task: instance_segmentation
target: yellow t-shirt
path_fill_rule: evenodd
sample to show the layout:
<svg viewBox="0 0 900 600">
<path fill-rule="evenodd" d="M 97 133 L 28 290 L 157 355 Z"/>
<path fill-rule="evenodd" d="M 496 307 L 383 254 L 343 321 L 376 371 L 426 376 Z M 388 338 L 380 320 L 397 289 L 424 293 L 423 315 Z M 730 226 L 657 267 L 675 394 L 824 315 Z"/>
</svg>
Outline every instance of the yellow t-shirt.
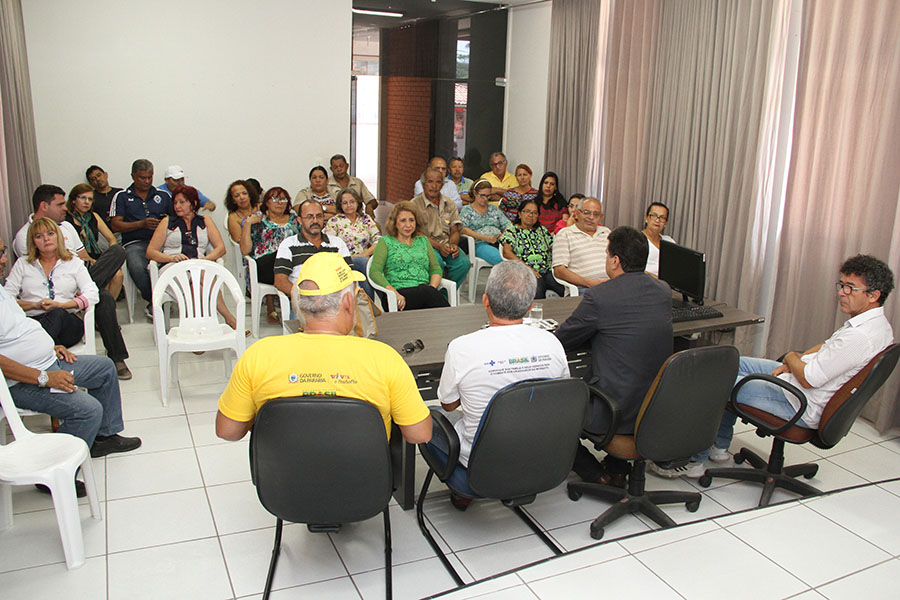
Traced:
<svg viewBox="0 0 900 600">
<path fill-rule="evenodd" d="M 430 413 L 419 392 L 412 372 L 397 352 L 382 342 L 353 336 L 297 334 L 268 337 L 258 341 L 248 348 L 237 363 L 226 388 L 219 400 L 218 408 L 227 418 L 242 422 L 252 421 L 263 404 L 273 398 L 303 396 L 341 396 L 365 400 L 375 405 L 382 416 L 389 438 L 392 420 L 399 425 L 413 425 L 425 419 Z"/>
<path fill-rule="evenodd" d="M 518 183 L 514 175 L 506 171 L 502 181 L 491 171 L 489 171 L 481 175 L 480 179 L 485 179 L 489 181 L 492 187 L 497 188 L 509 189 L 516 187 Z"/>
</svg>

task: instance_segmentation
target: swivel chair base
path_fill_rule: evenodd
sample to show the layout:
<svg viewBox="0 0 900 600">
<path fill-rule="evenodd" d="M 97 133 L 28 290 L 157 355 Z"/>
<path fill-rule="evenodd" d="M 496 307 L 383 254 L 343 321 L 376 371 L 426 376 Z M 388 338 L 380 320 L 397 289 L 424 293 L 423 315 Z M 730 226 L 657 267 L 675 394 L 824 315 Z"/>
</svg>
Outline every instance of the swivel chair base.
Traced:
<svg viewBox="0 0 900 600">
<path fill-rule="evenodd" d="M 576 501 L 584 494 L 601 498 L 614 504 L 593 521 L 590 527 L 590 534 L 593 539 L 602 540 L 605 526 L 613 522 L 623 515 L 631 513 L 640 513 L 645 515 L 663 528 L 671 527 L 677 524 L 656 505 L 671 504 L 684 502 L 689 513 L 697 511 L 701 500 L 701 494 L 696 492 L 662 491 L 645 491 L 645 460 L 635 460 L 629 478 L 627 490 L 595 483 L 583 482 L 570 482 L 566 488 L 570 499 Z"/>
<path fill-rule="evenodd" d="M 775 489 L 780 488 L 796 493 L 803 497 L 822 495 L 821 491 L 810 485 L 795 478 L 802 476 L 807 479 L 813 478 L 817 472 L 819 465 L 812 463 L 784 466 L 784 440 L 775 438 L 768 462 L 750 449 L 744 447 L 734 457 L 734 462 L 739 465 L 746 460 L 754 468 L 716 468 L 707 470 L 698 482 L 703 487 L 708 487 L 716 476 L 743 481 L 762 483 L 763 487 L 758 507 L 770 505 L 772 495 Z"/>
</svg>

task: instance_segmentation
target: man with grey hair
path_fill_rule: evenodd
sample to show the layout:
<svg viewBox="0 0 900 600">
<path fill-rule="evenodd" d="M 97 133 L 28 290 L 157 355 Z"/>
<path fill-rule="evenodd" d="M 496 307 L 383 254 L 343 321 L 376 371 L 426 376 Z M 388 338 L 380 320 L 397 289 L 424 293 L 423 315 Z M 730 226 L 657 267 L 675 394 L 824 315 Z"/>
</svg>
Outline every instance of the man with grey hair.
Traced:
<svg viewBox="0 0 900 600">
<path fill-rule="evenodd" d="M 536 280 L 531 270 L 520 261 L 504 261 L 492 268 L 482 299 L 490 327 L 454 339 L 448 346 L 438 392 L 442 408 L 448 412 L 462 406 L 462 415 L 456 417 L 454 426 L 460 438 L 460 464 L 467 465 L 473 441 L 482 416 L 494 394 L 503 387 L 526 379 L 569 377 L 569 371 L 565 353 L 561 344 L 551 332 L 523 324 L 523 319 L 532 306 L 536 287 Z M 467 499 L 451 495 L 451 503 L 460 510 L 465 510 L 469 503 Z M 437 448 L 447 451 L 445 439 L 436 436 L 433 442 Z"/>
<path fill-rule="evenodd" d="M 115 195 L 111 203 L 109 216 L 111 230 L 122 234 L 122 243 L 125 250 L 128 273 L 147 304 L 145 311 L 148 319 L 152 319 L 151 301 L 152 293 L 149 272 L 149 260 L 146 256 L 147 246 L 160 220 L 174 213 L 171 196 L 166 192 L 155 188 L 152 184 L 154 168 L 152 163 L 144 158 L 133 161 L 131 172 L 133 184 Z"/>
<path fill-rule="evenodd" d="M 588 196 L 580 201 L 576 210 L 575 225 L 560 230 L 555 236 L 552 251 L 553 274 L 557 278 L 579 287 L 579 292 L 582 296 L 587 289 L 609 280 L 609 276 L 606 270 L 606 251 L 610 229 L 602 225 L 604 213 L 600 200 Z"/>
<path fill-rule="evenodd" d="M 380 411 L 389 438 L 392 422 L 397 424 L 404 439 L 411 443 L 424 443 L 431 439 L 432 421 L 409 367 L 394 349 L 379 341 L 350 335 L 356 319 L 356 282 L 362 281 L 363 275 L 351 269 L 339 254 L 325 252 L 312 255 L 303 263 L 298 276 L 298 304 L 305 320 L 304 332 L 291 335 L 267 337 L 257 342 L 244 352 L 232 372 L 228 385 L 219 400 L 215 431 L 219 437 L 231 441 L 240 440 L 249 431 L 260 407 L 270 399 L 299 396 L 342 396 L 369 401 Z"/>
<path fill-rule="evenodd" d="M 451 199 L 456 205 L 458 209 L 462 209 L 463 201 L 457 187 L 457 184 L 450 179 L 447 175 L 448 171 L 446 162 L 443 158 L 436 156 L 430 160 L 426 169 L 436 169 L 442 173 L 443 177 L 443 184 L 441 188 L 440 193 Z M 424 170 L 420 179 L 415 182 L 414 189 L 414 194 L 417 195 L 424 193 L 424 185 L 426 172 Z"/>
<path fill-rule="evenodd" d="M 504 153 L 498 151 L 492 153 L 489 158 L 489 162 L 490 170 L 482 174 L 479 179 L 486 179 L 492 184 L 492 201 L 499 201 L 503 194 L 507 191 L 517 186 L 518 184 L 513 174 L 509 173 L 507 170 L 508 161 Z"/>
</svg>

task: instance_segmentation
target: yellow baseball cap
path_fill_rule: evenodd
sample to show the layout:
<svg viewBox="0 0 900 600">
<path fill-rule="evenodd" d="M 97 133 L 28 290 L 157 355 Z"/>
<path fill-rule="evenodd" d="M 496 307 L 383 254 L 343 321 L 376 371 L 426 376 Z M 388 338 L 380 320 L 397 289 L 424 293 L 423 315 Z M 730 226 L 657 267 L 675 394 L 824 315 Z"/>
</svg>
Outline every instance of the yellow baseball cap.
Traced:
<svg viewBox="0 0 900 600">
<path fill-rule="evenodd" d="M 319 288 L 314 290 L 297 289 L 300 295 L 313 296 L 327 295 L 343 289 L 352 283 L 365 280 L 365 275 L 351 269 L 344 258 L 338 252 L 318 252 L 306 260 L 302 266 L 298 278 L 298 284 L 304 281 L 313 281 Z"/>
</svg>

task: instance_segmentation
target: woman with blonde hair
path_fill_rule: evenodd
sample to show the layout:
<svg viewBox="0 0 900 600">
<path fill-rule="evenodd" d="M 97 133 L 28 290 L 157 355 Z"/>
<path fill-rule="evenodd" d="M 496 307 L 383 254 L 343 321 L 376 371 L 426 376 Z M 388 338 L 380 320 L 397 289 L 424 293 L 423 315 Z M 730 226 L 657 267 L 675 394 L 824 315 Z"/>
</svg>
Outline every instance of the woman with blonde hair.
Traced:
<svg viewBox="0 0 900 600">
<path fill-rule="evenodd" d="M 51 219 L 43 217 L 34 220 L 27 230 L 27 254 L 17 260 L 6 281 L 5 290 L 14 297 L 28 316 L 37 320 L 58 345 L 70 347 L 78 343 L 84 335 L 84 323 L 76 312 L 95 304 L 95 322 L 109 357 L 115 364 L 119 379 L 130 379 L 132 375 L 124 361 L 128 354 L 117 319 L 114 300 L 106 289 L 98 290 L 84 263 L 65 248 L 64 239 L 57 224 Z"/>
</svg>

